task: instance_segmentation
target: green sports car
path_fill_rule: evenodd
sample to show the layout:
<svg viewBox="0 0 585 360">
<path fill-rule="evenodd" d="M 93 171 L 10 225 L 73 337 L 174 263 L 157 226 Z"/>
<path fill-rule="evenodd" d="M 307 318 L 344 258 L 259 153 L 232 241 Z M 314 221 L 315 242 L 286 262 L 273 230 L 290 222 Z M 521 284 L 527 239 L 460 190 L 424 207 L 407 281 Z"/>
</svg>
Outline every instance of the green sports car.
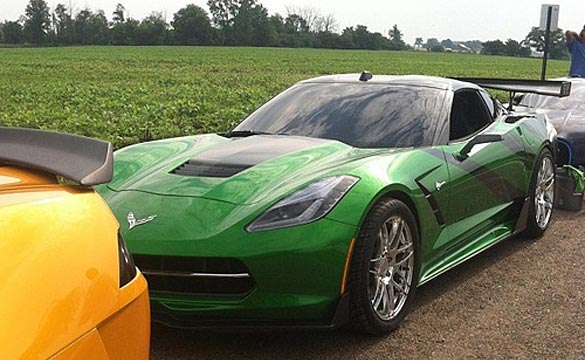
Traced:
<svg viewBox="0 0 585 360">
<path fill-rule="evenodd" d="M 122 224 L 122 233 L 135 260 L 149 281 L 154 320 L 175 327 L 285 328 L 300 327 L 333 328 L 350 322 L 360 331 L 379 335 L 396 328 L 411 308 L 417 287 L 500 241 L 519 233 L 538 238 L 549 226 L 554 201 L 556 134 L 546 117 L 510 112 L 478 85 L 457 80 L 422 76 L 375 76 L 367 73 L 321 77 L 298 83 L 260 107 L 230 132 L 169 139 L 130 146 L 115 152 L 114 181 L 99 189 Z"/>
</svg>

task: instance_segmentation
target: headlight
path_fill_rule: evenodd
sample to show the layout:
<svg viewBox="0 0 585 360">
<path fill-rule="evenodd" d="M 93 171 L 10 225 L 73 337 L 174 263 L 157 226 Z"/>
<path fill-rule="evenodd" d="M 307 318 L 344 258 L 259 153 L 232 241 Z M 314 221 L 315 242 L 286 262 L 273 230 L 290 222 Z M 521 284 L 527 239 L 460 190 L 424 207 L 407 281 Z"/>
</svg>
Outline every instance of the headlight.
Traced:
<svg viewBox="0 0 585 360">
<path fill-rule="evenodd" d="M 120 289 L 134 279 L 137 273 L 135 264 L 133 259 L 127 248 L 124 240 L 119 231 L 118 234 L 118 242 L 119 264 L 119 277 Z"/>
<path fill-rule="evenodd" d="M 247 231 L 252 232 L 292 226 L 310 223 L 322 218 L 328 214 L 349 190 L 359 181 L 359 178 L 351 176 L 337 176 L 323 179 L 311 184 L 279 202 L 266 211 L 246 228 Z"/>
</svg>

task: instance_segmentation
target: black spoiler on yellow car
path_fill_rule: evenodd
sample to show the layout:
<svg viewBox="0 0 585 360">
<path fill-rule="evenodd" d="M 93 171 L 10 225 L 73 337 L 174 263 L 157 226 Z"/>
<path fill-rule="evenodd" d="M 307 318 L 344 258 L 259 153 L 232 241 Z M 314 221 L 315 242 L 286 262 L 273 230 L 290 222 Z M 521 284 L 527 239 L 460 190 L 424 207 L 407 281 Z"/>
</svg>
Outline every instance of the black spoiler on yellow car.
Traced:
<svg viewBox="0 0 585 360">
<path fill-rule="evenodd" d="M 0 163 L 6 163 L 51 173 L 87 186 L 110 182 L 113 174 L 113 148 L 111 143 L 86 137 L 55 132 L 30 129 L 0 127 Z"/>
</svg>

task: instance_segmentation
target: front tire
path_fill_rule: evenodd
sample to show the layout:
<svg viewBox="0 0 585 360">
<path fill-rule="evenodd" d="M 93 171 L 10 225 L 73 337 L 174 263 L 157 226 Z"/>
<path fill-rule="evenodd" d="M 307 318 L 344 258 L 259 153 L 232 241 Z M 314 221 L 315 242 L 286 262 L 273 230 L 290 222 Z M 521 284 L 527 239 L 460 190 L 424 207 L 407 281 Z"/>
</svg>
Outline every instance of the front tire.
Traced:
<svg viewBox="0 0 585 360">
<path fill-rule="evenodd" d="M 350 294 L 350 311 L 352 324 L 359 331 L 374 335 L 382 335 L 397 328 L 412 306 L 417 286 L 420 266 L 419 236 L 415 218 L 409 208 L 401 201 L 394 199 L 386 199 L 377 203 L 369 213 L 360 231 L 351 263 L 349 282 Z"/>
<path fill-rule="evenodd" d="M 529 212 L 528 216 L 527 227 L 524 233 L 528 238 L 537 238 L 542 236 L 550 224 L 555 198 L 555 189 L 556 177 L 554 161 L 552 154 L 549 149 L 544 148 L 540 154 L 535 165 L 531 179 Z"/>
</svg>

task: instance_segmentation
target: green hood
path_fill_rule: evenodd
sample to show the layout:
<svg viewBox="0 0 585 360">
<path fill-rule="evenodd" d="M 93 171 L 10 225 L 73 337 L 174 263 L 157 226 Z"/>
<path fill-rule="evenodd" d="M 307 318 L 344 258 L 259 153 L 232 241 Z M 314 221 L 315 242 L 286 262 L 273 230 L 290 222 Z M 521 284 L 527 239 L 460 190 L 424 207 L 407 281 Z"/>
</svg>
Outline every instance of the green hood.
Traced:
<svg viewBox="0 0 585 360">
<path fill-rule="evenodd" d="M 352 162 L 381 150 L 360 150 L 337 141 L 302 137 L 262 135 L 239 138 L 228 138 L 216 135 L 204 135 L 192 137 L 178 138 L 135 145 L 118 151 L 115 155 L 114 180 L 108 186 L 111 190 L 118 191 L 134 190 L 162 195 L 197 197 L 211 199 L 239 205 L 260 203 L 276 193 L 281 194 L 291 191 L 313 179 L 346 173 L 356 166 L 348 166 Z"/>
</svg>

